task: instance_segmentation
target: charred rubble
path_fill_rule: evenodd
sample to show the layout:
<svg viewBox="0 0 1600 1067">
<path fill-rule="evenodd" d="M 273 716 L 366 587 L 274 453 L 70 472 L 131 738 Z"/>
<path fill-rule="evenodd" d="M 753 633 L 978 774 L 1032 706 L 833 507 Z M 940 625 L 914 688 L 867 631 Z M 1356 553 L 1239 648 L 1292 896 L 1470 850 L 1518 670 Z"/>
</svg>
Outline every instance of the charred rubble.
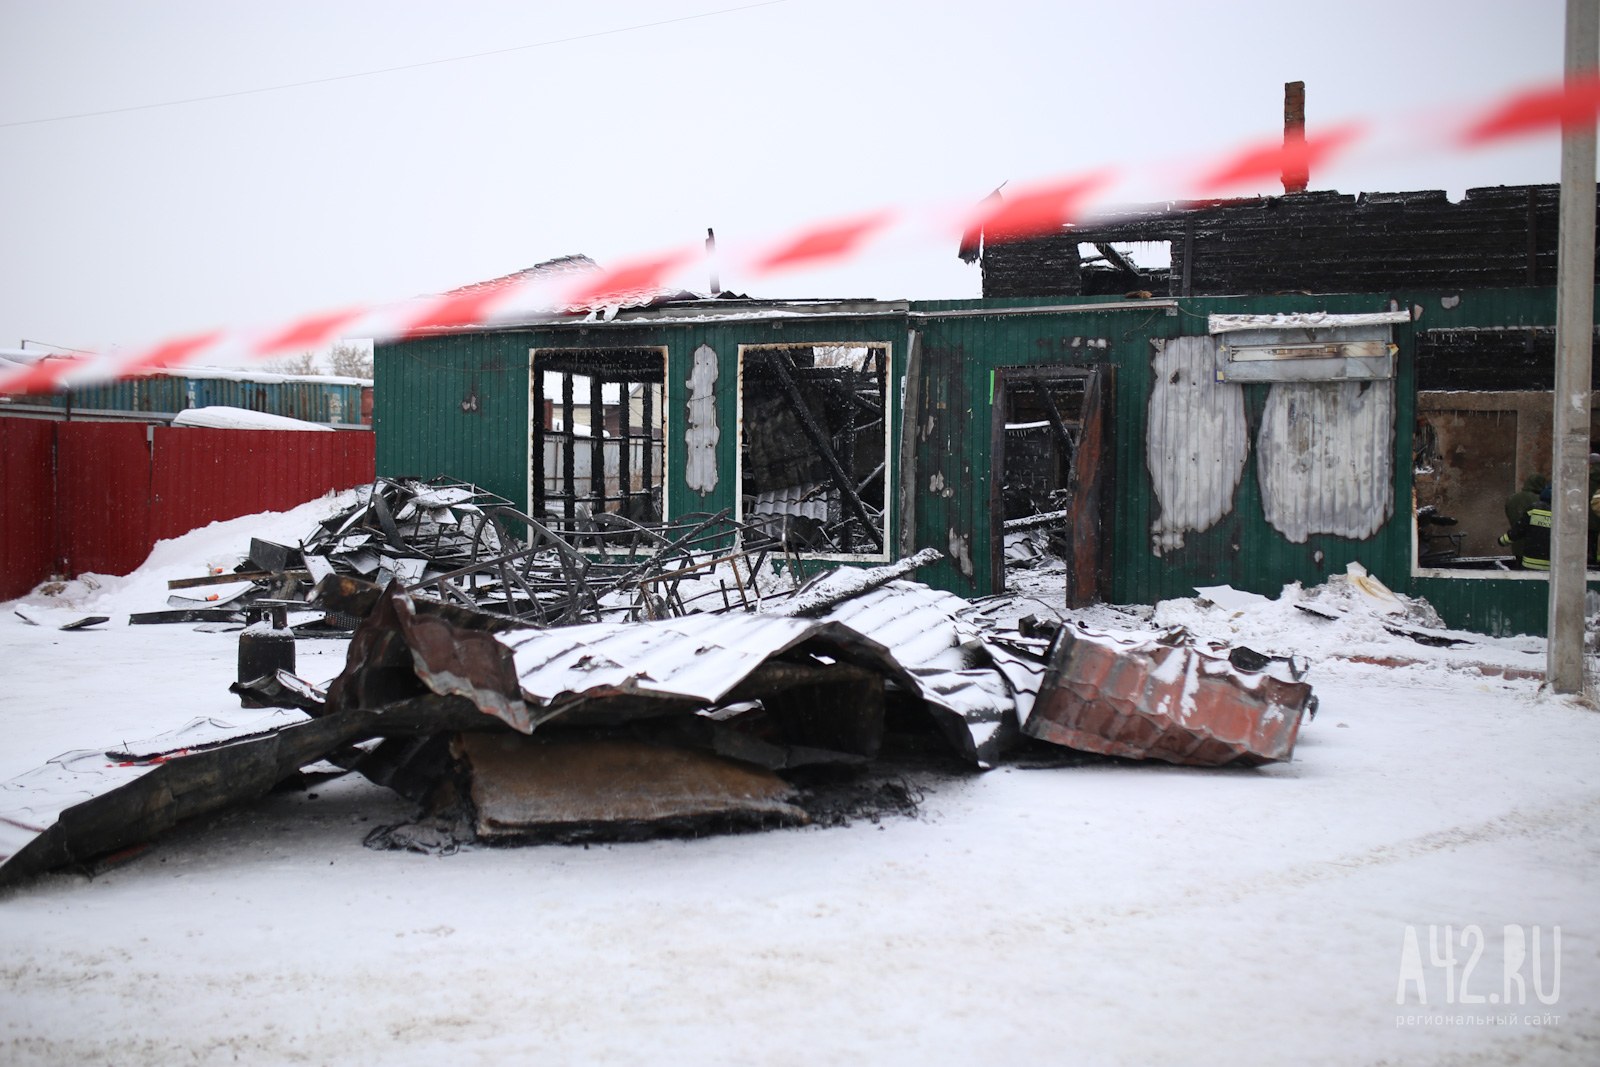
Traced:
<svg viewBox="0 0 1600 1067">
<path fill-rule="evenodd" d="M 279 611 L 297 637 L 349 637 L 361 619 L 313 598 L 313 590 L 328 577 L 356 580 L 381 589 L 393 581 L 452 605 L 545 627 L 621 618 L 664 618 L 716 608 L 751 608 L 790 588 L 765 588 L 780 568 L 791 577 L 806 570 L 797 552 L 761 523 L 739 523 L 724 512 L 688 515 L 667 523 L 641 522 L 613 512 L 539 521 L 516 509 L 510 501 L 474 486 L 443 479 L 381 479 L 360 491 L 357 502 L 324 521 L 297 547 L 252 539 L 249 556 L 233 571 L 171 581 L 167 610 L 133 614 L 130 624 L 217 623 L 219 629 L 238 628 Z"/>
<path fill-rule="evenodd" d="M 73 752 L 0 787 L 0 883 L 118 853 L 184 821 L 260 795 L 307 769 L 359 773 L 416 804 L 415 820 L 371 832 L 370 846 L 445 853 L 463 845 L 609 841 L 847 823 L 914 814 L 923 793 L 941 781 L 1044 747 L 1067 746 L 1085 758 L 1152 758 L 1197 765 L 1252 764 L 1289 759 L 1311 689 L 1280 664 L 1199 650 L 1180 635 L 1140 641 L 1029 619 L 1015 631 L 986 626 L 969 601 L 909 579 L 942 555 L 932 548 L 886 567 L 835 569 L 806 578 L 783 544 L 719 515 L 651 525 L 612 518 L 553 530 L 469 485 L 382 481 L 295 548 L 252 546 L 249 568 L 234 574 L 255 592 L 214 610 L 272 615 L 241 632 L 240 700 L 268 713 L 240 727 L 207 719 L 114 752 Z M 319 613 L 322 627 L 352 624 L 344 669 L 324 690 L 293 674 L 291 609 Z M 288 658 L 273 660 L 273 642 L 289 644 Z"/>
</svg>

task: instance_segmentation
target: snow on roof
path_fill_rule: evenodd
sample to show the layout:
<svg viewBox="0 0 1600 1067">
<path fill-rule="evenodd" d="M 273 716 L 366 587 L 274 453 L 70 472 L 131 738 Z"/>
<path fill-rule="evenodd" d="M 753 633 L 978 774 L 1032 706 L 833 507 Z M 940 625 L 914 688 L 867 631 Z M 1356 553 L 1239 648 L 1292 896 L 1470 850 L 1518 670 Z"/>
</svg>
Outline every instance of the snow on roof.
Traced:
<svg viewBox="0 0 1600 1067">
<path fill-rule="evenodd" d="M 190 427 L 238 429 L 298 430 L 328 432 L 336 432 L 330 427 L 294 418 L 229 406 L 216 405 L 189 409 L 177 414 L 171 425 L 175 427 Z"/>
<path fill-rule="evenodd" d="M 150 376 L 203 380 L 221 380 L 270 384 L 279 384 L 297 382 L 321 385 L 372 387 L 373 379 L 337 375 L 289 374 L 256 369 L 246 369 L 195 366 L 181 368 L 152 370 Z M 48 353 L 35 350 L 0 348 L 0 369 L 30 366 L 44 359 L 53 357 L 66 358 L 57 353 Z"/>
<path fill-rule="evenodd" d="M 195 366 L 186 368 L 157 370 L 154 375 L 192 379 L 205 379 L 253 382 L 263 384 L 278 384 L 298 382 L 314 384 L 371 387 L 374 380 L 367 378 L 331 375 L 277 373 L 263 370 L 245 370 L 229 368 Z"/>
<path fill-rule="evenodd" d="M 449 290 L 443 296 L 459 296 L 520 286 L 536 282 L 550 282 L 566 277 L 575 278 L 585 275 L 602 273 L 603 268 L 587 255 L 575 254 L 555 258 L 509 274 Z M 699 296 L 675 287 L 649 287 L 629 291 L 616 297 L 614 307 L 618 309 L 646 307 L 668 301 Z M 541 309 L 543 313 L 569 314 L 594 310 L 588 302 Z"/>
<path fill-rule="evenodd" d="M 574 276 L 595 273 L 601 269 L 597 263 L 586 255 L 576 254 L 554 258 L 515 272 L 453 289 L 442 295 L 453 296 L 506 288 L 537 280 L 548 279 L 566 275 Z"/>
</svg>

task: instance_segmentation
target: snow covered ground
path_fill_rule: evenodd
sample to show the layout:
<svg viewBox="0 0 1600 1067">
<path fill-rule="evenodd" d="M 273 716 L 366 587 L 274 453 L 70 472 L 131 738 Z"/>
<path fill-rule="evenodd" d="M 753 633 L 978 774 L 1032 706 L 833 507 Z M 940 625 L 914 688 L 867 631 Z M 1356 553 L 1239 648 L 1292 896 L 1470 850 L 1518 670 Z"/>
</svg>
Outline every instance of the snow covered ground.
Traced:
<svg viewBox="0 0 1600 1067">
<path fill-rule="evenodd" d="M 1600 713 L 1481 668 L 1542 667 L 1541 642 L 1523 638 L 1436 649 L 1384 630 L 1370 612 L 1327 621 L 1293 607 L 1354 608 L 1361 594 L 1333 586 L 1230 610 L 1187 599 L 1144 610 L 1096 609 L 1089 621 L 1118 628 L 1185 626 L 1198 635 L 1308 656 L 1321 711 L 1303 730 L 1293 763 L 1247 771 L 1100 762 L 972 774 L 929 793 L 921 817 L 839 828 L 584 848 L 472 849 L 443 858 L 365 849 L 367 829 L 411 814 L 400 798 L 355 776 L 266 799 L 172 833 L 134 861 L 93 878 L 61 873 L 0 895 L 0 1063 L 974 1063 L 1597 1063 L 1600 1049 Z M 333 504 L 324 500 L 284 515 L 231 520 L 162 544 L 137 575 L 28 598 L 22 607 L 44 622 L 111 614 L 101 631 L 62 632 L 0 611 L 1 781 L 64 751 L 149 736 L 203 715 L 244 720 L 230 693 L 237 635 L 125 625 L 127 612 L 164 607 L 167 579 L 233 563 L 251 535 L 292 541 Z M 1540 926 L 1544 994 L 1550 996 L 1552 927 L 1560 926 L 1560 996 L 1541 1004 L 1529 960 L 1520 964 L 1527 1004 L 1447 1002 L 1446 968 L 1430 963 L 1429 932 L 1455 944 L 1450 993 L 1503 996 L 1503 928 Z M 1427 1006 L 1395 1004 L 1408 924 L 1417 933 Z M 340 643 L 301 641 L 300 673 L 320 683 L 340 669 Z M 1022 579 L 1044 603 L 980 604 L 993 618 L 1044 612 L 1059 596 L 1048 572 Z M 1415 660 L 1397 669 L 1358 659 Z"/>
</svg>

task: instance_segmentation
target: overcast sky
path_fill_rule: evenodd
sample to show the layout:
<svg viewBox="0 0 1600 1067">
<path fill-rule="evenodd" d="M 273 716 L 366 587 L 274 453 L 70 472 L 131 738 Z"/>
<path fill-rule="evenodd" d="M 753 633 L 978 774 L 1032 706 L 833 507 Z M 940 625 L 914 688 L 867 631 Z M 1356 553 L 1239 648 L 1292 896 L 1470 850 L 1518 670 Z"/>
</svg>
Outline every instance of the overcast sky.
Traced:
<svg viewBox="0 0 1600 1067">
<path fill-rule="evenodd" d="M 212 101 L 21 126 L 10 123 L 280 85 L 614 30 L 737 6 L 750 0 L 429 3 L 3 2 L 0 24 L 0 347 L 28 339 L 75 347 L 137 343 L 210 326 L 261 324 L 319 308 L 435 292 L 580 251 L 604 262 L 702 238 L 709 224 L 726 243 L 885 204 L 976 201 L 998 185 L 1110 163 L 1204 152 L 1280 131 L 1283 82 L 1304 79 L 1310 124 L 1453 104 L 1560 76 L 1562 5 L 1554 0 L 1416 2 L 1244 3 L 797 0 L 463 61 Z M 1313 175 L 1313 188 L 1398 190 L 1557 181 L 1558 144 L 1552 137 L 1470 156 L 1366 157 L 1340 171 Z M 956 259 L 954 245 L 941 253 L 870 257 L 824 275 L 759 284 L 752 296 L 976 297 L 979 274 Z"/>
</svg>

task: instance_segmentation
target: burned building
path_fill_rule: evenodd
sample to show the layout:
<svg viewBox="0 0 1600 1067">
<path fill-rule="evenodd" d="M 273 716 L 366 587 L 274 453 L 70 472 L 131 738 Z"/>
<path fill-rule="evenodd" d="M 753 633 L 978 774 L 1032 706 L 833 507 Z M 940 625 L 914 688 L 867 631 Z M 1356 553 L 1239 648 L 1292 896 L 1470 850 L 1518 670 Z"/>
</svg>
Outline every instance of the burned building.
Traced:
<svg viewBox="0 0 1600 1067">
<path fill-rule="evenodd" d="M 1538 577 L 1498 569 L 1488 542 L 1500 534 L 1502 501 L 1545 455 L 1553 303 L 1554 189 L 1477 190 L 1455 205 L 1439 194 L 1349 197 L 1320 193 L 1202 206 L 1172 205 L 1025 243 L 981 246 L 985 297 L 959 301 L 779 301 L 664 293 L 608 316 L 567 314 L 378 345 L 377 465 L 380 475 L 468 479 L 561 529 L 609 512 L 667 520 L 724 514 L 800 562 L 884 563 L 932 546 L 947 556 L 923 578 L 967 597 L 1004 589 L 1008 540 L 1041 530 L 1068 563 L 1068 601 L 1151 602 L 1218 582 L 1273 595 L 1288 581 L 1314 585 L 1358 561 L 1391 587 L 1429 597 L 1450 624 L 1494 632 L 1543 632 L 1546 588 Z M 1147 272 L 1132 241 L 1169 241 L 1172 266 Z M 1455 528 L 1417 527 L 1413 515 L 1425 503 L 1459 520 Z M 1081 250 L 1106 246 L 1099 263 Z"/>
<path fill-rule="evenodd" d="M 1559 189 L 1558 185 L 1474 188 L 1456 203 L 1440 190 L 1350 195 L 1323 191 L 1244 199 L 1176 202 L 1134 206 L 1045 237 L 966 247 L 963 257 L 981 263 L 983 296 L 997 298 L 1117 295 L 1139 290 L 1170 296 L 1396 291 L 1423 289 L 1485 289 L 1555 284 Z"/>
<path fill-rule="evenodd" d="M 1321 191 L 1237 200 L 1144 205 L 1034 240 L 967 245 L 963 258 L 981 260 L 984 295 L 993 298 L 1059 298 L 1142 292 L 1178 297 L 1368 291 L 1405 306 L 1405 294 L 1422 289 L 1442 290 L 1435 311 L 1414 330 L 1414 508 L 1424 516 L 1417 535 L 1419 570 L 1502 569 L 1508 561 L 1496 540 L 1505 527 L 1503 504 L 1532 474 L 1549 474 L 1554 370 L 1554 310 L 1538 310 L 1509 294 L 1547 292 L 1555 281 L 1559 186 L 1473 188 L 1457 203 L 1440 191 L 1346 195 Z M 1467 291 L 1505 290 L 1507 312 L 1486 323 L 1444 323 Z M 1600 441 L 1600 422 L 1594 423 L 1590 438 Z"/>
</svg>

